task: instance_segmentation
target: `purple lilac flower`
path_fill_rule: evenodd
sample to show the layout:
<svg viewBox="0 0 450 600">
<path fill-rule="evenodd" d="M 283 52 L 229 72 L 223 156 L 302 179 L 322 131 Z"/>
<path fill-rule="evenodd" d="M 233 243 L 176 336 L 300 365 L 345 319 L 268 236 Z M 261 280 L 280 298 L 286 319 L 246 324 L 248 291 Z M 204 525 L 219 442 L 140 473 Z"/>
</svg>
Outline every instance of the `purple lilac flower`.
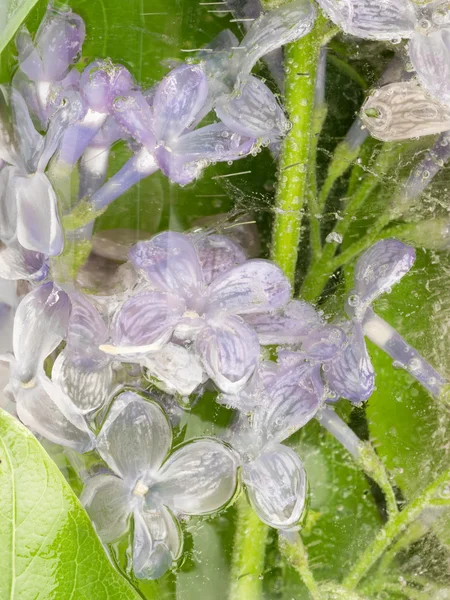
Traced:
<svg viewBox="0 0 450 600">
<path fill-rule="evenodd" d="M 16 37 L 16 44 L 18 52 L 20 69 L 14 79 L 14 84 L 24 96 L 30 109 L 40 120 L 45 129 L 47 121 L 54 111 L 50 101 L 55 88 L 67 88 L 77 83 L 78 77 L 77 71 L 69 69 L 79 57 L 85 37 L 85 26 L 82 18 L 70 11 L 59 11 L 53 8 L 48 8 L 33 41 L 26 27 L 22 27 Z"/>
<path fill-rule="evenodd" d="M 232 392 L 243 387 L 254 371 L 259 355 L 258 337 L 241 316 L 260 311 L 272 311 L 284 306 L 290 298 L 290 286 L 280 269 L 270 262 L 262 260 L 250 260 L 223 273 L 207 284 L 195 247 L 188 237 L 182 234 L 167 232 L 158 235 L 148 242 L 140 242 L 131 251 L 130 256 L 133 264 L 141 273 L 152 289 L 137 294 L 125 302 L 115 317 L 112 329 L 113 346 L 102 346 L 103 350 L 110 353 L 138 357 L 159 350 L 171 340 L 193 345 L 207 373 L 223 392 Z"/>
<path fill-rule="evenodd" d="M 49 256 L 58 255 L 63 249 L 63 235 L 58 212 L 56 195 L 47 177 L 44 172 L 50 159 L 57 149 L 66 128 L 74 121 L 78 120 L 82 107 L 75 97 L 71 102 L 63 103 L 55 115 L 45 137 L 41 136 L 34 127 L 24 100 L 17 90 L 2 86 L 0 97 L 3 118 L 0 129 L 0 156 L 6 164 L 0 171 L 2 185 L 0 196 L 2 222 L 0 226 L 0 235 L 3 242 L 7 244 L 17 241 L 23 248 Z"/>
<path fill-rule="evenodd" d="M 238 454 L 240 458 L 242 480 L 246 488 L 248 497 L 261 520 L 272 527 L 283 530 L 295 529 L 299 522 L 304 511 L 307 491 L 306 476 L 302 463 L 294 451 L 281 443 L 315 416 L 321 405 L 323 397 L 323 384 L 309 364 L 305 363 L 287 367 L 269 362 L 262 362 L 249 385 L 241 392 L 233 396 L 224 395 L 220 401 L 237 408 L 241 411 L 236 422 L 226 436 L 227 440 Z"/>
<path fill-rule="evenodd" d="M 228 503 L 234 495 L 237 486 L 235 460 L 231 451 L 221 441 L 208 438 L 192 440 L 171 452 L 172 440 L 172 431 L 166 416 L 160 407 L 154 402 L 145 400 L 133 392 L 124 392 L 116 399 L 97 439 L 97 449 L 111 470 L 112 474 L 95 476 L 88 481 L 81 499 L 93 521 L 100 536 L 104 542 L 116 541 L 128 528 L 131 515 L 134 521 L 133 548 L 133 570 L 137 578 L 155 579 L 162 576 L 181 555 L 183 543 L 182 533 L 177 519 L 178 515 L 203 515 L 215 512 Z"/>
</svg>

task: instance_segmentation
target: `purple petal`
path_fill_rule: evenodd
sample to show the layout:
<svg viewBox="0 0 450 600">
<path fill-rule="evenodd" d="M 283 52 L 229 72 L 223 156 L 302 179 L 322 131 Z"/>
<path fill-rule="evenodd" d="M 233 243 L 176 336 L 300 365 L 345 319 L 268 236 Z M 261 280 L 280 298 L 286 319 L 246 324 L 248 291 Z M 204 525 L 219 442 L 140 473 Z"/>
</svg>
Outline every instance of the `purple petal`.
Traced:
<svg viewBox="0 0 450 600">
<path fill-rule="evenodd" d="M 196 349 L 203 362 L 204 367 L 207 373 L 222 392 L 232 394 L 236 393 L 243 388 L 254 372 L 259 358 L 259 345 L 257 337 L 253 330 L 242 320 L 237 317 L 230 317 L 216 317 L 208 322 L 207 326 L 200 332 L 196 340 Z"/>
<path fill-rule="evenodd" d="M 288 303 L 292 287 L 280 268 L 270 261 L 255 259 L 246 262 L 217 277 L 209 287 L 210 291 L 208 309 L 209 314 L 223 311 L 233 314 L 242 314 L 260 313 L 266 311 L 271 311 L 281 308 Z"/>
<path fill-rule="evenodd" d="M 330 388 L 336 395 L 336 400 L 340 397 L 345 398 L 356 404 L 366 401 L 371 395 L 374 389 L 375 375 L 364 339 L 361 324 L 355 323 L 349 334 L 349 338 L 345 350 L 334 360 L 324 365 L 323 369 L 325 378 Z"/>
<path fill-rule="evenodd" d="M 321 318 L 313 306 L 304 301 L 296 300 L 292 300 L 285 308 L 277 312 L 261 314 L 250 314 L 245 316 L 245 320 L 252 326 L 257 333 L 259 338 L 260 344 L 264 345 L 281 344 L 298 344 L 314 329 L 322 326 L 322 322 Z"/>
<path fill-rule="evenodd" d="M 40 375 L 34 387 L 28 388 L 20 388 L 16 396 L 17 408 L 17 413 L 21 421 L 28 427 L 54 443 L 63 445 L 81 453 L 94 449 L 95 443 L 95 438 L 81 415 L 62 390 L 43 375 Z"/>
<path fill-rule="evenodd" d="M 0 251 L 0 278 L 11 280 L 17 280 L 22 279 L 32 281 L 40 281 L 46 278 L 48 274 L 48 266 L 46 258 L 43 254 L 37 252 L 25 250 L 16 242 L 8 246 L 4 249 Z"/>
<path fill-rule="evenodd" d="M 159 146 L 154 153 L 154 157 L 157 163 L 158 167 L 167 178 L 172 182 L 184 186 L 192 182 L 200 177 L 205 167 L 209 165 L 205 159 L 190 159 L 182 155 L 175 154 L 163 146 Z"/>
<path fill-rule="evenodd" d="M 183 300 L 173 295 L 155 291 L 151 292 L 138 294 L 126 301 L 117 314 L 114 320 L 112 330 L 112 337 L 114 345 L 112 348 L 101 346 L 106 353 L 110 351 L 116 354 L 146 354 L 162 348 L 170 339 L 175 327 L 185 310 L 185 304 Z"/>
<path fill-rule="evenodd" d="M 155 288 L 172 293 L 186 300 L 190 309 L 195 310 L 195 308 L 189 304 L 195 301 L 203 284 L 201 268 L 196 250 L 188 236 L 174 232 L 165 232 L 155 236 L 151 240 L 139 243 L 130 250 L 130 259 L 136 269 L 142 272 Z"/>
<path fill-rule="evenodd" d="M 321 391 L 317 389 L 317 384 L 314 374 L 314 367 L 307 363 L 302 363 L 289 368 L 281 368 L 266 386 L 266 392 L 270 401 L 264 404 L 254 415 L 254 428 L 266 443 L 282 442 L 312 419 L 319 409 L 322 400 Z"/>
<path fill-rule="evenodd" d="M 316 13 L 315 5 L 306 0 L 297 0 L 263 14 L 253 23 L 240 45 L 244 50 L 237 55 L 236 59 L 238 62 L 240 74 L 245 75 L 249 74 L 255 64 L 261 57 L 282 46 L 298 39 L 310 32 L 314 24 Z"/>
<path fill-rule="evenodd" d="M 415 249 L 395 239 L 385 239 L 376 243 L 358 259 L 355 269 L 355 288 L 356 296 L 350 296 L 348 301 L 350 312 L 360 313 L 377 298 L 384 293 L 390 291 L 393 285 L 400 281 L 405 274 L 409 272 L 415 261 Z"/>
<path fill-rule="evenodd" d="M 445 104 L 450 104 L 450 31 L 447 27 L 431 33 L 425 36 L 418 32 L 415 32 L 409 44 L 409 56 L 422 86 L 439 101 Z"/>
<path fill-rule="evenodd" d="M 215 110 L 218 117 L 228 128 L 243 136 L 255 138 L 264 138 L 271 141 L 284 135 L 289 130 L 289 123 L 276 98 L 267 86 L 256 77 L 248 76 L 241 89 L 232 96 L 224 103 L 216 106 Z"/>
<path fill-rule="evenodd" d="M 199 258 L 205 283 L 209 284 L 219 275 L 228 271 L 235 266 L 244 263 L 246 259 L 245 252 L 238 243 L 223 235 L 212 235 L 200 237 L 195 241 L 195 245 Z"/>
<path fill-rule="evenodd" d="M 302 351 L 304 351 L 308 359 L 318 361 L 327 361 L 332 359 L 341 351 L 345 344 L 346 340 L 345 332 L 339 327 L 330 325 L 326 325 L 314 330 L 308 334 L 302 345 Z"/>
<path fill-rule="evenodd" d="M 159 406 L 154 402 L 145 400 L 135 392 L 123 392 L 116 398 L 97 439 L 97 448 L 101 456 L 112 470 L 131 485 L 136 485 L 148 475 L 158 470 L 167 454 L 172 442 L 172 434 L 170 426 L 165 415 Z"/>
<path fill-rule="evenodd" d="M 278 529 L 289 529 L 294 527 L 299 523 L 305 507 L 307 490 L 306 473 L 300 460 L 293 450 L 283 445 L 275 445 L 267 450 L 254 461 L 242 466 L 242 476 L 251 503 L 261 520 L 271 527 Z"/>
<path fill-rule="evenodd" d="M 97 410 L 103 406 L 107 400 L 111 391 L 114 374 L 110 363 L 97 369 L 85 370 L 78 367 L 73 364 L 65 350 L 58 357 L 54 363 L 52 371 L 52 379 L 71 400 L 81 414 L 88 414 Z"/>
<path fill-rule="evenodd" d="M 43 147 L 44 142 L 43 138 L 37 131 L 31 119 L 27 105 L 22 95 L 14 88 L 10 88 L 10 100 L 11 104 L 14 129 L 14 134 L 16 139 L 17 149 L 26 168 L 31 172 L 36 168 L 37 158 Z"/>
<path fill-rule="evenodd" d="M 45 358 L 58 346 L 61 340 L 65 338 L 71 309 L 70 302 L 68 295 L 54 284 L 50 282 L 32 290 L 21 302 L 16 312 L 14 323 L 14 337 L 13 341 L 14 353 L 17 363 L 18 376 L 22 382 L 27 383 L 31 381 L 42 366 Z"/>
<path fill-rule="evenodd" d="M 62 140 L 58 158 L 66 164 L 73 165 L 78 161 L 86 149 L 91 143 L 96 136 L 101 127 L 105 124 L 106 114 L 89 110 L 82 120 L 68 128 L 64 135 Z"/>
<path fill-rule="evenodd" d="M 153 125 L 154 127 L 152 112 L 146 99 L 142 93 L 136 91 L 124 96 L 120 96 L 114 101 L 113 110 L 113 114 L 122 128 L 140 144 L 144 146 L 152 153 L 155 146 L 155 137 L 153 133 Z"/>
<path fill-rule="evenodd" d="M 85 36 L 85 28 L 83 20 L 77 15 L 71 12 L 61 12 L 50 9 L 46 14 L 35 36 L 34 46 L 31 42 L 28 32 L 22 30 L 16 41 L 19 53 L 20 66 L 30 79 L 36 81 L 59 81 L 64 78 L 69 68 L 78 58 Z"/>
<path fill-rule="evenodd" d="M 190 126 L 205 103 L 207 98 L 208 90 L 207 78 L 201 67 L 197 65 L 182 65 L 169 73 L 161 82 L 157 88 L 153 100 L 153 108 L 155 135 L 158 140 L 163 140 L 168 143 L 180 136 L 184 130 Z"/>
<path fill-rule="evenodd" d="M 381 3 L 373 0 L 318 0 L 318 3 L 331 19 L 336 24 L 347 33 L 364 39 L 389 40 L 403 38 L 408 38 L 413 34 L 416 22 L 416 17 L 413 4 L 407 0 L 385 0 Z"/>
<path fill-rule="evenodd" d="M 133 86 L 132 76 L 126 68 L 121 65 L 112 63 L 110 60 L 99 60 L 92 63 L 84 70 L 80 78 L 80 88 L 84 98 L 90 108 L 94 111 L 105 113 L 109 113 L 112 109 L 114 101 L 118 96 L 122 96 L 128 94 Z"/>
<path fill-rule="evenodd" d="M 229 448 L 219 440 L 206 438 L 204 439 L 192 440 L 171 454 L 158 473 L 158 479 L 156 484 L 152 486 L 149 499 L 150 503 L 159 502 L 173 510 L 176 514 L 201 515 L 209 514 L 218 510 L 226 505 L 234 495 L 237 483 L 236 473 L 237 467 L 234 456 Z"/>
<path fill-rule="evenodd" d="M 84 295 L 76 293 L 71 293 L 72 309 L 69 322 L 67 338 L 67 345 L 65 351 L 73 366 L 80 369 L 88 371 L 92 369 L 98 369 L 103 367 L 109 362 L 107 357 L 97 348 L 109 338 L 108 330 L 102 318 L 96 309 Z"/>
</svg>

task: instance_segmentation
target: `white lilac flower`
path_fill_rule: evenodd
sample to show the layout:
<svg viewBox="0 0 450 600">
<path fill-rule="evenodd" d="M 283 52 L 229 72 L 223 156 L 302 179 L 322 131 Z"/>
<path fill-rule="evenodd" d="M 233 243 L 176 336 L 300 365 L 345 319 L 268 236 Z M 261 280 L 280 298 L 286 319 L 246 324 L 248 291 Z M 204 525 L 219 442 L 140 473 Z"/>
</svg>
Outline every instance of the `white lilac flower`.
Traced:
<svg viewBox="0 0 450 600">
<path fill-rule="evenodd" d="M 16 410 L 20 420 L 32 430 L 53 442 L 69 447 L 79 452 L 84 452 L 94 448 L 95 438 L 86 423 L 82 414 L 60 387 L 49 379 L 44 372 L 44 361 L 48 355 L 52 353 L 66 336 L 71 307 L 70 299 L 66 293 L 50 281 L 34 289 L 19 304 L 14 318 L 13 337 L 13 356 L 2 357 L 10 363 L 10 380 L 9 389 L 16 402 Z"/>
<path fill-rule="evenodd" d="M 281 443 L 303 426 L 315 416 L 321 405 L 323 397 L 323 385 L 311 366 L 305 362 L 291 366 L 277 365 L 270 362 L 262 362 L 253 380 L 247 388 L 234 396 L 224 395 L 221 401 L 240 410 L 238 419 L 226 436 L 227 440 L 240 457 L 241 475 L 249 500 L 262 521 L 274 528 L 286 530 L 296 528 L 304 511 L 307 491 L 306 476 L 302 463 L 293 450 Z"/>
<path fill-rule="evenodd" d="M 172 232 L 166 232 L 156 236 L 148 242 L 140 242 L 130 252 L 131 261 L 147 280 L 153 290 L 138 293 L 125 302 L 115 317 L 112 328 L 113 346 L 102 346 L 103 350 L 110 353 L 138 357 L 159 350 L 171 340 L 181 343 L 193 344 L 206 372 L 222 391 L 231 393 L 242 388 L 253 373 L 259 357 L 259 343 L 255 332 L 241 317 L 255 312 L 273 311 L 284 306 L 290 298 L 290 285 L 280 269 L 268 261 L 255 259 L 236 266 L 218 276 L 208 284 L 205 279 L 196 249 L 188 236 Z"/>
<path fill-rule="evenodd" d="M 69 70 L 79 57 L 85 37 L 85 26 L 83 20 L 71 11 L 61 11 L 50 7 L 44 17 L 33 40 L 25 27 L 21 28 L 16 37 L 16 44 L 18 52 L 20 69 L 14 77 L 13 84 L 23 95 L 31 112 L 38 118 L 45 130 L 49 119 L 56 109 L 50 100 L 56 89 L 69 87 L 76 84 L 79 76 L 76 70 Z"/>
<path fill-rule="evenodd" d="M 137 578 L 154 579 L 163 575 L 181 555 L 183 543 L 182 533 L 177 517 L 185 515 L 204 515 L 214 513 L 229 503 L 235 492 L 237 483 L 235 457 L 224 443 L 208 438 L 192 440 L 171 452 L 172 432 L 166 416 L 160 407 L 154 402 L 145 400 L 133 392 L 124 392 L 115 401 L 97 438 L 97 449 L 111 470 L 110 475 L 98 475 L 88 480 L 81 499 L 95 525 L 99 535 L 105 543 L 114 542 L 128 530 L 131 515 L 134 521 L 133 538 L 133 570 Z"/>
<path fill-rule="evenodd" d="M 0 157 L 6 164 L 0 171 L 1 186 L 0 191 L 0 213 L 2 217 L 0 228 L 0 236 L 2 241 L 7 244 L 17 241 L 24 249 L 50 256 L 58 255 L 63 249 L 63 234 L 58 213 L 57 198 L 50 182 L 45 173 L 48 162 L 57 150 L 64 131 L 72 122 L 77 120 L 82 109 L 80 102 L 75 98 L 65 104 L 61 98 L 62 105 L 57 111 L 45 136 L 41 136 L 36 130 L 31 120 L 25 101 L 17 90 L 1 85 L 0 98 L 2 118 L 0 125 Z"/>
</svg>

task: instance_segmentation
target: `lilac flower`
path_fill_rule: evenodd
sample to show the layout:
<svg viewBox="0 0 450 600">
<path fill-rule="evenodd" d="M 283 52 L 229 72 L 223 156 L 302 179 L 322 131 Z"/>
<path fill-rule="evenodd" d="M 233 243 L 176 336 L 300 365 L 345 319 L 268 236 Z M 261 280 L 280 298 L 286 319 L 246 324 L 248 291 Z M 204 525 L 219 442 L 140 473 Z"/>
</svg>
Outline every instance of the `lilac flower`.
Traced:
<svg viewBox="0 0 450 600">
<path fill-rule="evenodd" d="M 411 268 L 415 260 L 415 252 L 413 248 L 399 241 L 392 239 L 388 239 L 378 242 L 362 255 L 356 264 L 355 273 L 355 291 L 349 296 L 347 304 L 347 311 L 356 325 L 360 323 L 366 336 L 395 360 L 398 365 L 403 367 L 433 395 L 439 397 L 446 382 L 419 354 L 416 350 L 409 345 L 396 330 L 389 325 L 371 309 L 371 305 L 382 294 L 390 290 Z"/>
<path fill-rule="evenodd" d="M 141 272 L 153 289 L 135 295 L 122 306 L 115 318 L 112 330 L 113 346 L 101 346 L 104 351 L 121 355 L 140 356 L 159 350 L 171 339 L 193 344 L 206 372 L 223 392 L 232 392 L 243 387 L 254 371 L 259 355 L 259 343 L 255 333 L 240 316 L 263 311 L 272 311 L 284 306 L 290 297 L 290 286 L 280 269 L 270 262 L 262 260 L 250 260 L 218 276 L 208 285 L 205 280 L 195 247 L 186 235 L 169 232 L 158 235 L 148 242 L 139 242 L 129 254 L 134 265 Z"/>
<path fill-rule="evenodd" d="M 77 82 L 77 71 L 68 71 L 79 57 L 85 37 L 85 28 L 83 19 L 70 11 L 59 11 L 49 7 L 41 23 L 33 41 L 27 29 L 22 27 L 16 37 L 16 44 L 18 52 L 20 69 L 19 78 L 15 77 L 14 85 L 19 88 L 26 99 L 29 107 L 40 120 L 45 128 L 48 119 L 54 111 L 49 101 L 55 87 L 61 87 L 65 88 Z"/>
<path fill-rule="evenodd" d="M 2 217 L 0 228 L 1 239 L 7 244 L 17 241 L 23 248 L 49 256 L 57 255 L 63 250 L 63 235 L 58 212 L 56 195 L 47 177 L 44 172 L 50 159 L 57 149 L 65 128 L 78 119 L 81 108 L 80 103 L 75 100 L 63 105 L 57 112 L 45 137 L 41 136 L 34 128 L 24 100 L 17 89 L 2 87 L 0 97 L 3 118 L 0 127 L 0 156 L 6 164 L 0 171 L 1 186 L 0 199 L 0 213 Z"/>
<path fill-rule="evenodd" d="M 272 363 L 262 362 L 251 384 L 243 391 L 233 397 L 225 395 L 221 401 L 238 408 L 241 412 L 238 419 L 227 436 L 227 440 L 240 455 L 241 475 L 250 501 L 261 520 L 272 527 L 284 530 L 292 529 L 297 526 L 304 511 L 307 491 L 306 476 L 302 463 L 294 451 L 281 443 L 315 416 L 321 405 L 323 393 L 323 383 L 315 375 L 310 365 L 305 363 L 287 367 Z M 250 416 L 245 412 L 250 409 L 252 411 Z"/>
<path fill-rule="evenodd" d="M 236 467 L 233 454 L 222 442 L 208 438 L 193 440 L 171 452 L 172 434 L 170 426 L 164 413 L 156 403 L 145 400 L 133 392 L 125 392 L 116 399 L 98 437 L 97 444 L 98 451 L 111 470 L 113 474 L 95 476 L 88 481 L 81 499 L 93 521 L 99 535 L 106 543 L 114 541 L 127 531 L 131 515 L 134 521 L 133 548 L 133 569 L 137 578 L 154 579 L 162 576 L 181 555 L 183 543 L 182 534 L 177 517 L 181 515 L 205 515 L 217 511 L 230 501 L 236 491 Z"/>
<path fill-rule="evenodd" d="M 50 380 L 44 373 L 44 360 L 60 343 L 65 338 L 69 320 L 71 305 L 67 294 L 51 282 L 33 289 L 21 302 L 15 314 L 13 333 L 13 345 L 14 357 L 5 357 L 10 363 L 10 390 L 16 402 L 16 409 L 20 420 L 32 430 L 53 442 L 67 446 L 79 452 L 84 452 L 93 448 L 95 444 L 94 436 L 88 427 L 81 413 L 59 386 Z"/>
</svg>

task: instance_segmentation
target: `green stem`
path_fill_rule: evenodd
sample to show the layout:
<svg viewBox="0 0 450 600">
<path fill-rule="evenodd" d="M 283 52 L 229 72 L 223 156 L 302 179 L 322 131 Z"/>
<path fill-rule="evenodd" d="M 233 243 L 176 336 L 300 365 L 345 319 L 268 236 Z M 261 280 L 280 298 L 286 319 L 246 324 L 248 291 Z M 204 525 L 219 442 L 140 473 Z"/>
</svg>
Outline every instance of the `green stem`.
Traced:
<svg viewBox="0 0 450 600">
<path fill-rule="evenodd" d="M 309 567 L 307 551 L 299 534 L 295 534 L 295 542 L 292 542 L 282 535 L 279 536 L 279 546 L 280 550 L 288 562 L 299 574 L 303 582 L 307 588 L 313 600 L 321 600 L 322 597 L 319 588 L 312 572 Z"/>
<path fill-rule="evenodd" d="M 268 527 L 260 521 L 259 517 L 249 504 L 243 494 L 237 505 L 237 518 L 230 587 L 229 600 L 260 600 L 262 592 L 262 577 L 265 559 L 265 550 L 268 533 Z"/>
<path fill-rule="evenodd" d="M 311 251 L 313 258 L 318 259 L 322 253 L 321 224 L 320 220 L 322 211 L 319 206 L 318 199 L 317 179 L 316 175 L 317 167 L 317 160 L 318 142 L 327 114 L 327 108 L 325 104 L 314 108 L 313 123 L 313 135 L 311 140 L 310 161 L 310 178 L 308 194 L 307 194 L 309 213 L 310 233 Z"/>
<path fill-rule="evenodd" d="M 286 63 L 288 71 L 286 76 L 285 105 L 289 115 L 292 127 L 284 142 L 279 169 L 279 176 L 275 204 L 275 213 L 272 243 L 272 258 L 284 271 L 287 277 L 294 283 L 300 237 L 300 230 L 310 173 L 310 157 L 313 126 L 315 87 L 319 54 L 323 40 L 324 18 L 319 16 L 311 33 L 286 47 Z"/>
<path fill-rule="evenodd" d="M 337 221 L 332 233 L 337 237 L 343 238 L 350 226 L 354 217 L 379 184 L 381 176 L 386 173 L 398 158 L 398 147 L 386 144 L 377 159 L 373 172 L 365 177 L 362 183 L 348 201 L 343 218 Z M 335 270 L 333 259 L 338 247 L 335 243 L 328 243 L 325 247 L 322 255 L 319 260 L 313 262 L 303 283 L 301 289 L 301 294 L 302 298 L 308 301 L 312 301 L 318 297 L 322 292 L 329 278 Z"/>
<path fill-rule="evenodd" d="M 385 575 L 391 564 L 398 554 L 400 552 L 423 537 L 429 529 L 421 520 L 418 520 L 410 525 L 410 526 L 406 531 L 391 547 L 384 555 L 380 562 L 378 569 L 378 575 L 381 579 Z"/>
<path fill-rule="evenodd" d="M 345 579 L 343 585 L 351 589 L 355 589 L 360 581 L 366 576 L 373 565 L 377 562 L 392 543 L 422 512 L 426 508 L 438 493 L 440 489 L 450 480 L 450 469 L 448 469 L 432 483 L 401 512 L 389 520 L 385 526 L 377 535 L 372 543 L 367 548 Z"/>
<path fill-rule="evenodd" d="M 386 507 L 389 518 L 392 518 L 399 513 L 395 493 L 390 481 L 384 465 L 372 446 L 369 442 L 362 442 L 361 447 L 360 454 L 357 460 L 358 465 L 362 468 L 367 475 L 375 481 L 382 491 L 386 501 Z"/>
</svg>

